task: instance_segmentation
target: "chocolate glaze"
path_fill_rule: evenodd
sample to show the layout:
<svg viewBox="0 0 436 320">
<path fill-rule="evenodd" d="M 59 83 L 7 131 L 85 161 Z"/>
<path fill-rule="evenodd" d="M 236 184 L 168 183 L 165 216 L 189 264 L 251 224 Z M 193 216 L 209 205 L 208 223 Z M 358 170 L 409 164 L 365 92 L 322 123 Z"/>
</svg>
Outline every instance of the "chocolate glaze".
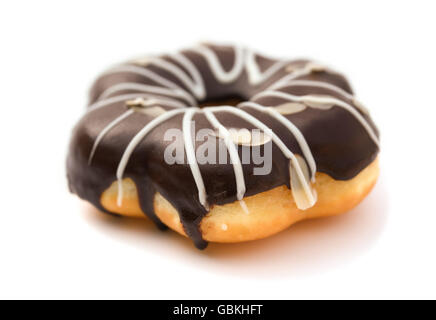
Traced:
<svg viewBox="0 0 436 320">
<path fill-rule="evenodd" d="M 123 177 L 130 178 L 135 182 L 142 211 L 162 230 L 165 226 L 154 213 L 153 200 L 156 192 L 161 193 L 177 210 L 186 232 L 198 248 L 205 248 L 207 244 L 202 238 L 198 225 L 208 212 L 200 203 L 196 184 L 187 161 L 182 164 L 168 165 L 164 160 L 164 149 L 172 142 L 162 140 L 166 130 L 173 128 L 182 129 L 182 113 L 162 123 L 152 130 L 136 148 L 130 158 Z M 153 119 L 151 115 L 135 112 L 110 130 L 100 142 L 90 165 L 88 160 L 96 137 L 111 121 L 128 109 L 124 100 L 85 113 L 73 131 L 67 162 L 67 173 L 70 190 L 103 211 L 108 212 L 100 203 L 101 194 L 116 180 L 117 167 L 126 147 L 134 135 Z M 317 166 L 317 171 L 326 173 L 336 180 L 348 180 L 355 176 L 376 158 L 378 147 L 355 117 L 342 108 L 334 106 L 327 110 L 308 108 L 301 112 L 285 116 L 301 131 L 310 147 Z M 243 69 L 236 79 L 228 83 L 219 82 L 204 56 L 194 50 L 185 50 L 180 53 L 191 61 L 199 71 L 204 81 L 206 96 L 202 99 L 197 99 L 198 103 L 230 97 L 240 97 L 248 100 L 291 72 L 286 66 L 290 65 L 297 69 L 303 68 L 309 61 L 291 61 L 264 81 L 254 85 L 250 83 L 247 69 Z M 232 164 L 223 165 L 199 164 L 207 194 L 208 205 L 232 203 L 237 200 L 235 177 Z M 242 164 L 246 186 L 246 197 L 283 185 L 290 188 L 289 163 L 277 146 L 271 142 L 273 153 L 272 172 L 267 175 L 257 176 L 252 174 L 255 164 Z M 90 92 L 90 105 L 101 100 L 127 93 L 139 93 L 134 89 L 118 91 L 102 97 L 105 90 L 117 84 L 128 82 L 163 87 L 155 81 L 138 74 L 127 72 L 105 73 L 96 80 Z M 299 145 L 288 129 L 268 114 L 248 108 L 241 108 L 260 120 L 275 132 L 293 153 L 302 155 Z M 343 76 L 330 70 L 312 71 L 297 78 L 326 82 L 340 88 L 352 95 L 351 87 Z M 297 85 L 276 89 L 279 91 L 299 96 L 310 95 L 329 95 L 355 106 L 354 101 L 326 88 Z M 235 62 L 235 52 L 234 47 L 207 45 L 215 53 L 224 71 L 230 71 Z M 226 128 L 255 128 L 245 120 L 226 112 L 216 112 L 216 117 Z M 190 92 L 189 88 L 172 73 L 154 64 L 145 64 L 140 67 L 154 72 Z M 275 106 L 288 102 L 282 98 L 269 96 L 259 98 L 254 101 L 267 106 Z M 255 60 L 262 73 L 278 61 L 255 54 Z M 213 128 L 202 112 L 194 115 L 196 132 L 202 128 Z M 164 60 L 178 66 L 192 80 L 191 74 L 185 67 L 169 56 L 162 56 Z M 356 108 L 369 124 L 378 136 L 378 131 L 369 116 Z M 244 148 L 265 148 L 263 147 L 237 146 L 240 157 Z M 176 100 L 190 107 L 183 99 L 170 97 Z M 163 109 L 170 110 L 164 103 L 158 103 Z M 196 148 L 205 142 L 196 142 Z M 126 65 L 137 65 L 131 62 Z"/>
</svg>

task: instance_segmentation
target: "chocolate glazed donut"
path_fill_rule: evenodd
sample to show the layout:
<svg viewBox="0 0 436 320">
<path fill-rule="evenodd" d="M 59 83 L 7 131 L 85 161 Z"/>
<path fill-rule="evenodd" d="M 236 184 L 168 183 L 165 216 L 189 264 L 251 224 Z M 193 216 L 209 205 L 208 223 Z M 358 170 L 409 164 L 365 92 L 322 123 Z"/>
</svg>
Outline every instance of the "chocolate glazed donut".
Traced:
<svg viewBox="0 0 436 320">
<path fill-rule="evenodd" d="M 70 190 L 103 211 L 108 212 L 101 204 L 101 195 L 114 181 L 118 180 L 118 204 L 123 202 L 122 178 L 131 178 L 136 185 L 141 209 L 161 230 L 166 227 L 155 214 L 153 200 L 157 192 L 169 201 L 178 212 L 184 230 L 199 249 L 207 247 L 199 228 L 200 222 L 213 206 L 239 201 L 244 206 L 243 198 L 285 185 L 290 188 L 298 209 L 304 210 L 316 204 L 316 193 L 312 187 L 316 172 L 322 172 L 337 180 L 350 180 L 375 160 L 379 149 L 378 131 L 365 108 L 354 98 L 352 89 L 343 75 L 310 61 L 273 60 L 239 47 L 203 44 L 174 54 L 155 56 L 118 65 L 104 73 L 97 79 L 90 92 L 90 103 L 85 114 L 74 129 L 67 160 L 67 172 Z M 193 140 L 196 131 L 207 128 L 216 130 L 217 135 L 204 143 L 217 139 L 224 141 L 230 161 L 224 164 L 197 163 L 196 152 L 202 143 Z M 244 148 L 262 148 L 271 143 L 272 157 L 271 171 L 265 175 L 253 175 L 254 163 L 242 163 L 240 159 Z M 179 129 L 183 134 L 184 161 L 170 165 L 164 160 L 166 148 L 173 142 L 163 139 L 168 129 Z M 258 146 L 240 144 L 232 140 L 230 128 L 260 129 L 270 138 Z M 235 106 L 200 107 L 212 101 L 222 101 L 231 97 L 241 102 Z"/>
</svg>

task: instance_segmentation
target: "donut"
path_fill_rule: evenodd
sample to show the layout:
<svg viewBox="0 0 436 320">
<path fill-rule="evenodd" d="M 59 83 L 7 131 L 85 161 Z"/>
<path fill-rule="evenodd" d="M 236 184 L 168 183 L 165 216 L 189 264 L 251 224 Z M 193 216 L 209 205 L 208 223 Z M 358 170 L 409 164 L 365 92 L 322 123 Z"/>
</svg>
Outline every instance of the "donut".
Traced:
<svg viewBox="0 0 436 320">
<path fill-rule="evenodd" d="M 356 206 L 370 192 L 378 177 L 379 133 L 367 110 L 355 97 L 348 81 L 340 72 L 310 60 L 273 59 L 240 46 L 203 43 L 174 53 L 146 56 L 113 66 L 99 76 L 91 87 L 89 103 L 85 113 L 73 129 L 67 160 L 67 178 L 70 191 L 104 212 L 116 215 L 150 219 L 162 230 L 169 228 L 191 239 L 197 248 L 204 249 L 209 242 L 233 243 L 264 238 L 279 232 L 301 220 L 343 213 Z"/>
</svg>

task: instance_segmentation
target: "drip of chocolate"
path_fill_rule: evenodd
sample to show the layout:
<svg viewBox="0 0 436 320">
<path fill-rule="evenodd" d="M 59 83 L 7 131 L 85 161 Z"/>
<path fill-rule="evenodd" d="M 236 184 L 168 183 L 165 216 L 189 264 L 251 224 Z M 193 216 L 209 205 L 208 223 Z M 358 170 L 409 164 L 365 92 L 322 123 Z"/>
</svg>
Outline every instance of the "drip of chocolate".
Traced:
<svg viewBox="0 0 436 320">
<path fill-rule="evenodd" d="M 88 110 L 73 130 L 67 162 L 67 173 L 70 190 L 103 211 L 108 212 L 100 203 L 101 194 L 116 180 L 121 160 L 133 138 L 147 125 L 169 112 L 176 110 L 173 116 L 155 125 L 135 147 L 127 159 L 122 178 L 130 178 L 136 183 L 141 210 L 161 229 L 167 228 L 154 213 L 153 202 L 156 191 L 163 195 L 177 210 L 186 233 L 198 248 L 203 249 L 208 245 L 203 239 L 199 227 L 202 219 L 211 207 L 241 200 L 239 195 L 250 196 L 283 185 L 290 187 L 290 159 L 273 140 L 266 140 L 266 144 L 254 145 L 235 144 L 240 159 L 245 148 L 258 148 L 262 154 L 268 144 L 272 144 L 272 171 L 266 175 L 253 175 L 254 163 L 241 164 L 242 176 L 235 175 L 235 164 L 198 164 L 199 175 L 186 159 L 182 164 L 167 164 L 164 159 L 165 149 L 174 142 L 163 139 L 168 129 L 183 130 L 183 117 L 190 108 L 200 106 L 193 115 L 195 130 L 214 129 L 204 111 L 211 105 L 235 105 L 245 100 L 252 104 L 242 103 L 233 108 L 244 112 L 245 116 L 212 109 L 217 121 L 226 128 L 257 128 L 249 118 L 253 117 L 272 130 L 288 150 L 304 159 L 310 172 L 311 164 L 308 154 L 313 158 L 316 171 L 325 173 L 337 180 L 350 180 L 375 159 L 378 152 L 378 131 L 367 112 L 355 99 L 347 81 L 341 74 L 307 61 L 284 61 L 267 58 L 245 49 L 229 46 L 202 45 L 176 54 L 133 61 L 116 67 L 102 74 L 95 82 L 91 90 Z M 194 141 L 194 151 L 203 144 L 218 148 L 218 135 L 202 142 Z M 291 124 L 302 134 L 300 138 L 290 131 Z M 201 199 L 201 185 L 205 190 L 205 201 Z M 309 151 L 305 151 L 302 142 L 307 143 Z"/>
</svg>

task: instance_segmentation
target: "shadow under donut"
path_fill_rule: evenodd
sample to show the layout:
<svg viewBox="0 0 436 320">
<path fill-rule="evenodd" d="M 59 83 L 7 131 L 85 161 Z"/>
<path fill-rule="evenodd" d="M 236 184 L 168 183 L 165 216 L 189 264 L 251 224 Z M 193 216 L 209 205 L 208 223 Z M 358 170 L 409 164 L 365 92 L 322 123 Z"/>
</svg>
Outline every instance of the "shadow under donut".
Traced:
<svg viewBox="0 0 436 320">
<path fill-rule="evenodd" d="M 389 199 L 382 175 L 372 191 L 358 206 L 346 213 L 341 215 L 298 222 L 287 230 L 267 239 L 251 242 L 230 245 L 218 244 L 211 244 L 205 254 L 214 264 L 219 265 L 219 270 L 225 270 L 238 276 L 246 275 L 258 277 L 282 277 L 288 275 L 300 275 L 323 272 L 340 265 L 351 262 L 355 258 L 370 250 L 375 244 L 382 233 L 387 222 Z"/>
<path fill-rule="evenodd" d="M 86 220 L 91 224 L 102 230 L 111 238 L 116 237 L 143 250 L 160 255 L 164 252 L 181 263 L 191 263 L 194 268 L 201 268 L 213 273 L 225 273 L 230 276 L 241 277 L 262 277 L 269 278 L 308 275 L 327 271 L 332 268 L 348 263 L 373 247 L 384 229 L 388 214 L 389 200 L 383 173 L 371 193 L 355 208 L 345 214 L 331 217 L 303 221 L 296 224 L 274 236 L 265 239 L 242 243 L 230 244 L 211 243 L 205 251 L 199 251 L 194 248 L 190 240 L 181 236 L 170 230 L 163 232 L 158 230 L 149 219 L 136 219 L 110 216 L 102 213 L 90 205 L 83 203 L 86 207 Z"/>
</svg>

